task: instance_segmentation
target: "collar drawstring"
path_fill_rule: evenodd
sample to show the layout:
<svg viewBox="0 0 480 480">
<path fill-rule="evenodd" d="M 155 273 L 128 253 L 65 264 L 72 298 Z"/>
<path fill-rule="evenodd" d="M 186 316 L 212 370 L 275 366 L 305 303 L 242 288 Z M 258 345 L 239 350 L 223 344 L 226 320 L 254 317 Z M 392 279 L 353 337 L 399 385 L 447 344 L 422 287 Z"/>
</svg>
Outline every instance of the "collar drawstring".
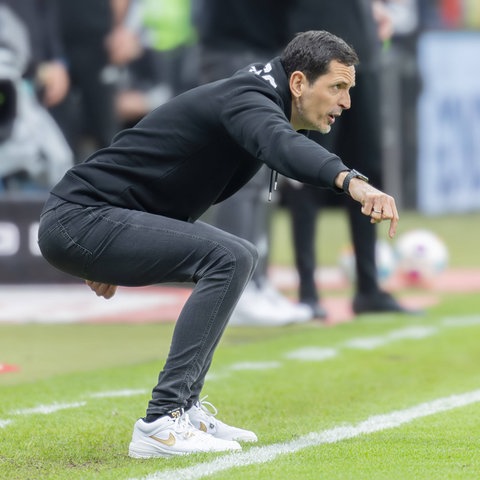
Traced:
<svg viewBox="0 0 480 480">
<path fill-rule="evenodd" d="M 272 191 L 276 191 L 277 190 L 278 180 L 278 172 L 272 169 L 271 168 L 270 177 L 269 188 L 268 201 L 272 201 Z"/>
</svg>

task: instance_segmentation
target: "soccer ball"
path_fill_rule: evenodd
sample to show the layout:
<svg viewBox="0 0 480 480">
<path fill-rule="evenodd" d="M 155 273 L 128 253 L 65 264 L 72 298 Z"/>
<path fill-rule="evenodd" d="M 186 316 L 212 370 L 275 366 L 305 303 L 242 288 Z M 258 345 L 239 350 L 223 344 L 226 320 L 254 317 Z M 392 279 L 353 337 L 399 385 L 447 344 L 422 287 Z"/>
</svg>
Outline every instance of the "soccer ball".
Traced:
<svg viewBox="0 0 480 480">
<path fill-rule="evenodd" d="M 398 261 L 398 271 L 401 276 L 408 285 L 417 286 L 429 286 L 438 275 L 447 268 L 448 260 L 448 250 L 445 244 L 437 235 L 430 231 L 421 229 L 416 229 L 401 235 L 396 243 L 395 248 Z"/>
<path fill-rule="evenodd" d="M 375 250 L 377 273 L 378 279 L 380 283 L 386 282 L 394 273 L 396 269 L 396 256 L 394 250 L 387 241 L 377 240 Z M 355 254 L 351 245 L 350 245 L 342 249 L 339 259 L 339 266 L 345 277 L 352 283 L 356 280 Z"/>
</svg>

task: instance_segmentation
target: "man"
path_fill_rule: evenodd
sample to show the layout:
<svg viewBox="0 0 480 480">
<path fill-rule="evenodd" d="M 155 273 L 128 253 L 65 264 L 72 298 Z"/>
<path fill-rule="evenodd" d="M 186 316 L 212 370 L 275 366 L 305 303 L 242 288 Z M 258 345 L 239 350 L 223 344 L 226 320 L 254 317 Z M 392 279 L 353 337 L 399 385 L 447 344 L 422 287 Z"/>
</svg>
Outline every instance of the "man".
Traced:
<svg viewBox="0 0 480 480">
<path fill-rule="evenodd" d="M 210 451 L 238 450 L 240 441 L 257 441 L 255 433 L 227 425 L 210 415 L 200 401 L 200 394 L 215 350 L 235 306 L 255 267 L 257 256 L 255 248 L 248 242 L 197 220 L 212 204 L 226 199 L 240 188 L 265 164 L 275 171 L 301 181 L 345 191 L 361 204 L 362 212 L 373 222 L 390 220 L 389 235 L 394 236 L 398 220 L 394 199 L 368 184 L 358 172 L 350 171 L 340 159 L 295 130 L 314 129 L 327 133 L 341 112 L 350 107 L 349 91 L 355 82 L 356 53 L 342 40 L 324 31 L 311 31 L 296 35 L 281 55 L 265 65 L 253 64 L 229 78 L 201 86 L 178 96 L 150 113 L 133 128 L 119 133 L 110 147 L 98 151 L 83 163 L 73 167 L 53 190 L 41 216 L 39 231 L 39 245 L 46 259 L 61 270 L 85 279 L 97 295 L 111 298 L 117 285 L 136 286 L 166 282 L 193 281 L 195 286 L 176 323 L 169 355 L 155 387 L 144 418 L 136 422 L 129 450 L 131 457 L 142 458 Z"/>
<path fill-rule="evenodd" d="M 121 128 L 115 113 L 115 98 L 119 73 L 117 71 L 139 56 L 141 49 L 138 38 L 126 22 L 132 0 L 87 0 L 66 2 L 61 0 L 56 0 L 60 26 L 60 33 L 71 80 L 71 88 L 63 101 L 50 110 L 62 130 L 74 154 L 74 160 L 77 164 L 83 157 L 84 152 L 90 152 L 108 145 L 113 137 Z"/>
</svg>

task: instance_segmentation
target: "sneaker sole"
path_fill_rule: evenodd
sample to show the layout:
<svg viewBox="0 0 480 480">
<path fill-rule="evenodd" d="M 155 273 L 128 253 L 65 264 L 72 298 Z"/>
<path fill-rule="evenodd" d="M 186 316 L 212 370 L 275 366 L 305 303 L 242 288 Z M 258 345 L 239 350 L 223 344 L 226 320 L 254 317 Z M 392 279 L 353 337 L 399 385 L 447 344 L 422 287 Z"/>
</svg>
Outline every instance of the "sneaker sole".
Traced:
<svg viewBox="0 0 480 480">
<path fill-rule="evenodd" d="M 147 448 L 141 448 L 135 443 L 131 442 L 129 446 L 129 457 L 138 459 L 159 458 L 166 458 L 176 456 L 182 456 L 201 453 L 214 453 L 233 452 L 242 450 L 239 444 L 237 448 L 213 449 L 209 451 L 200 450 L 184 451 L 176 451 L 171 449 L 167 450 L 158 449 L 158 448 L 147 449 L 149 445 L 145 445 Z"/>
<path fill-rule="evenodd" d="M 159 449 L 151 450 L 139 448 L 139 446 L 132 443 L 130 443 L 129 448 L 129 454 L 128 452 L 129 457 L 138 459 L 159 458 L 165 458 L 173 456 L 184 455 L 188 453 L 188 452 L 163 451 Z"/>
</svg>

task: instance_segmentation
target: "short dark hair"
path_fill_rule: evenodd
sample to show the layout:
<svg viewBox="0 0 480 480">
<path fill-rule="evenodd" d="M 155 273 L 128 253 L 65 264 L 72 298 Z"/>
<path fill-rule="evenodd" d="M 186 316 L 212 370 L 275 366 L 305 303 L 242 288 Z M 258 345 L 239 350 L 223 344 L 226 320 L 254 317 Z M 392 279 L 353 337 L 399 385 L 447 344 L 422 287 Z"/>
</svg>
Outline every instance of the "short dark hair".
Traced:
<svg viewBox="0 0 480 480">
<path fill-rule="evenodd" d="M 312 30 L 299 33 L 293 38 L 285 48 L 280 57 L 281 62 L 289 79 L 293 71 L 300 71 L 304 73 L 309 83 L 313 83 L 318 77 L 328 72 L 330 61 L 335 60 L 342 64 L 349 66 L 355 65 L 359 63 L 358 57 L 353 48 L 342 39 L 326 31 L 320 31 Z"/>
</svg>

